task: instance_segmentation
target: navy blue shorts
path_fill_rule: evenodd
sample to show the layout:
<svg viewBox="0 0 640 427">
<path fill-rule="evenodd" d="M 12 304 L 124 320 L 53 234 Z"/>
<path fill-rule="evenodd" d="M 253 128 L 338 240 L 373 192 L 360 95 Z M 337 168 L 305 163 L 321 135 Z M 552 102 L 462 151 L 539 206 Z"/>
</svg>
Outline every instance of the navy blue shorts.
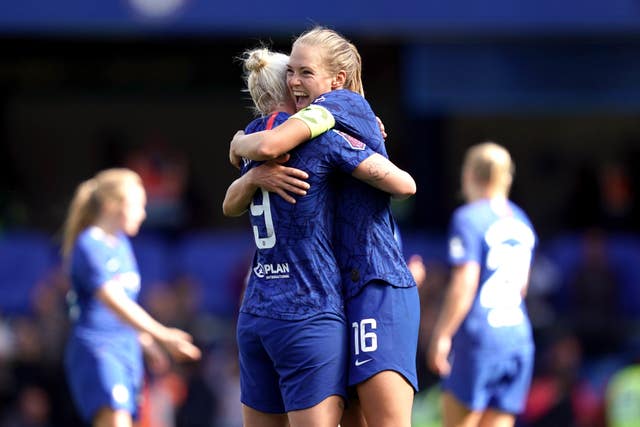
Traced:
<svg viewBox="0 0 640 427">
<path fill-rule="evenodd" d="M 347 320 L 350 326 L 350 359 L 348 371 L 349 378 L 348 383 L 350 387 L 360 383 L 380 372 L 388 369 L 402 374 L 417 392 L 418 389 L 416 367 L 416 358 L 420 318 L 420 305 L 417 287 L 401 288 L 377 281 L 368 284 L 355 296 L 346 302 Z"/>
<path fill-rule="evenodd" d="M 66 350 L 65 359 L 65 366 L 66 376 L 75 405 L 82 418 L 90 423 L 100 408 L 107 407 L 117 410 L 123 409 L 129 412 L 135 420 L 138 416 L 138 410 L 140 402 L 143 377 L 142 362 L 131 364 L 131 360 L 125 360 L 109 345 L 102 345 L 86 341 L 76 337 L 71 337 Z"/>
<path fill-rule="evenodd" d="M 442 380 L 443 389 L 451 393 L 470 409 L 478 411 L 490 408 L 513 414 L 521 413 L 525 404 L 532 377 L 534 360 L 534 346 L 527 346 L 510 352 L 472 351 L 456 351 L 452 353 L 452 369 L 450 375 Z"/>
<path fill-rule="evenodd" d="M 240 313 L 237 330 L 237 340 L 239 348 L 241 399 L 242 403 L 256 410 L 267 413 L 282 413 L 310 408 L 332 395 L 338 395 L 346 399 L 346 365 L 347 355 L 346 324 L 344 318 L 335 314 L 325 313 L 301 320 L 279 320 Z"/>
</svg>

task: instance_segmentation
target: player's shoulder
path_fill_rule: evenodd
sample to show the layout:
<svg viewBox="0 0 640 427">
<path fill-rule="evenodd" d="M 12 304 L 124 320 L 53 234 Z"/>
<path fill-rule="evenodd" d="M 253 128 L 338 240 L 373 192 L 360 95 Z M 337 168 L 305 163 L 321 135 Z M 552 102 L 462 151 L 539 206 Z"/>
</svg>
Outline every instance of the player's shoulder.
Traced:
<svg viewBox="0 0 640 427">
<path fill-rule="evenodd" d="M 479 231 L 485 227 L 487 223 L 491 221 L 490 209 L 488 208 L 487 204 L 481 201 L 472 202 L 466 203 L 456 208 L 453 212 L 451 219 L 451 225 L 456 229 L 474 230 Z"/>
<path fill-rule="evenodd" d="M 287 113 L 283 112 L 277 112 L 272 114 L 265 116 L 258 117 L 252 120 L 245 128 L 245 134 L 253 133 L 275 127 L 281 124 L 291 116 Z"/>
<path fill-rule="evenodd" d="M 371 110 L 370 103 L 360 94 L 347 89 L 338 89 L 325 93 L 314 100 L 312 104 L 321 105 L 340 105 L 363 108 L 367 110 Z"/>
<path fill-rule="evenodd" d="M 74 264 L 78 263 L 83 264 L 89 262 L 104 259 L 106 251 L 108 253 L 108 246 L 106 240 L 106 233 L 98 227 L 91 226 L 80 232 L 75 242 L 72 254 Z"/>
<path fill-rule="evenodd" d="M 537 237 L 535 228 L 530 218 L 524 209 L 519 206 L 511 201 L 509 201 L 509 205 L 513 213 L 513 217 L 526 226 L 526 228 L 530 230 L 533 235 L 535 240 Z"/>
<path fill-rule="evenodd" d="M 528 221 L 529 221 L 529 217 L 528 215 L 524 210 L 524 209 L 514 202 L 510 200 L 508 202 L 510 208 L 514 214 L 514 216 L 524 219 Z"/>
<path fill-rule="evenodd" d="M 76 245 L 83 248 L 101 246 L 105 244 L 107 237 L 105 232 L 101 228 L 93 226 L 90 226 L 79 233 L 76 241 Z"/>
<path fill-rule="evenodd" d="M 472 219 L 484 210 L 484 205 L 479 202 L 472 202 L 470 203 L 466 203 L 456 208 L 453 213 L 453 218 L 458 220 L 467 219 Z"/>
</svg>

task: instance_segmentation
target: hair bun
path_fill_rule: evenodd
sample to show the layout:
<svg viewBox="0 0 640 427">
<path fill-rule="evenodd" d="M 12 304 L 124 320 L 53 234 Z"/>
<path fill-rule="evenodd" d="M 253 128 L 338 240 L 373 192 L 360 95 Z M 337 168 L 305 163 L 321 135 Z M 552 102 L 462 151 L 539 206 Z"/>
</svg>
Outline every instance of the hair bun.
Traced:
<svg viewBox="0 0 640 427">
<path fill-rule="evenodd" d="M 261 48 L 247 52 L 244 62 L 244 66 L 247 71 L 251 72 L 255 72 L 259 71 L 264 68 L 267 64 L 266 56 L 268 56 L 269 52 L 267 49 Z"/>
</svg>

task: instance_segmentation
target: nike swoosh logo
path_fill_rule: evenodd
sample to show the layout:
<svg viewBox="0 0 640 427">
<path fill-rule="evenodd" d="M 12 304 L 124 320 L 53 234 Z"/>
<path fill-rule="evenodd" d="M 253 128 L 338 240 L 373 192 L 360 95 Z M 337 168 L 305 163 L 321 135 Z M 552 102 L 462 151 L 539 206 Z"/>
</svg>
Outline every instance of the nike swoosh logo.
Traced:
<svg viewBox="0 0 640 427">
<path fill-rule="evenodd" d="M 368 359 L 360 361 L 361 360 L 356 359 L 355 362 L 355 366 L 357 367 L 369 362 L 373 360 L 372 359 Z"/>
</svg>

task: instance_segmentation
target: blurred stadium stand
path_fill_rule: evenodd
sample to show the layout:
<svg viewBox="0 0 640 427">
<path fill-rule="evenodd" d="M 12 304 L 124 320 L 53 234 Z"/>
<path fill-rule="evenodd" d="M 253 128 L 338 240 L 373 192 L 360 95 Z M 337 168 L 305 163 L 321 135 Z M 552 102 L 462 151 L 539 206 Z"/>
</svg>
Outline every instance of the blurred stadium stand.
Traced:
<svg viewBox="0 0 640 427">
<path fill-rule="evenodd" d="M 0 236 L 0 314 L 14 316 L 29 314 L 32 303 L 33 292 L 37 285 L 43 281 L 56 265 L 56 259 L 53 247 L 48 236 L 42 233 L 34 231 L 11 231 Z"/>
<path fill-rule="evenodd" d="M 264 7 L 264 3 L 255 1 L 217 3 L 205 0 L 136 0 L 91 3 L 78 0 L 61 0 L 54 2 L 43 0 L 26 0 L 18 2 L 4 2 L 0 16 L 0 27 L 7 32 L 66 32 L 78 34 L 101 32 L 111 34 L 133 33 L 214 34 L 227 34 L 243 35 L 256 31 L 271 33 L 288 34 L 312 22 L 335 26 L 351 33 L 409 37 L 425 34 L 498 34 L 546 36 L 550 34 L 591 34 L 636 31 L 640 28 L 638 3 L 632 0 L 573 0 L 561 2 L 550 0 L 523 0 L 516 2 L 505 0 L 481 3 L 470 0 L 460 0 L 453 2 L 417 2 L 410 0 L 390 2 L 384 0 L 343 2 L 336 0 L 324 1 L 321 8 L 307 8 L 292 0 L 279 1 L 278 7 Z"/>
</svg>

